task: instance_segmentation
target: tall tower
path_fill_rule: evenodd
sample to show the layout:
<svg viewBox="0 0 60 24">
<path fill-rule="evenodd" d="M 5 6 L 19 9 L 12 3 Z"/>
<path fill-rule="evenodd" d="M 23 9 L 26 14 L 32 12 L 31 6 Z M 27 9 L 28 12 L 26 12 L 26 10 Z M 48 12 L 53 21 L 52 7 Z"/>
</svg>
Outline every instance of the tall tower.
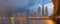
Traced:
<svg viewBox="0 0 60 24">
<path fill-rule="evenodd" d="M 45 11 L 45 15 L 48 16 L 48 10 L 46 5 Z"/>
<path fill-rule="evenodd" d="M 44 4 L 42 4 L 42 16 L 44 16 Z"/>
<path fill-rule="evenodd" d="M 34 10 L 32 10 L 32 16 L 36 16 L 36 14 Z"/>
<path fill-rule="evenodd" d="M 40 16 L 40 5 L 38 8 L 38 16 Z"/>
<path fill-rule="evenodd" d="M 27 7 L 26 11 L 26 15 L 29 16 L 30 16 L 30 11 Z"/>
</svg>

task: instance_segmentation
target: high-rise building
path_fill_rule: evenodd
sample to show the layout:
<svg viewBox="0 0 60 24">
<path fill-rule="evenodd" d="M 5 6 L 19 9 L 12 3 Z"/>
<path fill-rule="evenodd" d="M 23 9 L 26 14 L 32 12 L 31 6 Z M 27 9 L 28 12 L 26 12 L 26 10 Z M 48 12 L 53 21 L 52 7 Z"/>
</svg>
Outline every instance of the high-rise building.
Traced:
<svg viewBox="0 0 60 24">
<path fill-rule="evenodd" d="M 26 11 L 26 15 L 29 16 L 30 16 L 30 11 L 27 7 Z"/>
<path fill-rule="evenodd" d="M 42 4 L 42 16 L 44 16 L 44 4 Z"/>
<path fill-rule="evenodd" d="M 38 16 L 40 16 L 40 9 L 41 9 L 39 5 L 38 10 Z"/>
<path fill-rule="evenodd" d="M 45 11 L 45 15 L 48 16 L 48 9 L 46 5 Z"/>
<path fill-rule="evenodd" d="M 32 10 L 32 16 L 36 16 L 36 14 L 34 10 Z"/>
</svg>

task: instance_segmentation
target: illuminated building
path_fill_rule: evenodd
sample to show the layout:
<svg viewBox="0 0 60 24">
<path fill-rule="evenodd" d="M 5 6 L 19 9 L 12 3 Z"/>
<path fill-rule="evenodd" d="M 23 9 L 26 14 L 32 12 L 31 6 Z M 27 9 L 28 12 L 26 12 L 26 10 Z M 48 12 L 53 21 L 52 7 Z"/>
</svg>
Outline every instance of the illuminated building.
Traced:
<svg viewBox="0 0 60 24">
<path fill-rule="evenodd" d="M 42 16 L 44 16 L 44 4 L 42 4 Z"/>
<path fill-rule="evenodd" d="M 45 15 L 48 16 L 48 9 L 46 5 L 45 11 Z"/>
<path fill-rule="evenodd" d="M 42 16 L 40 14 L 40 11 L 41 7 L 39 5 L 38 10 L 38 16 Z"/>
</svg>

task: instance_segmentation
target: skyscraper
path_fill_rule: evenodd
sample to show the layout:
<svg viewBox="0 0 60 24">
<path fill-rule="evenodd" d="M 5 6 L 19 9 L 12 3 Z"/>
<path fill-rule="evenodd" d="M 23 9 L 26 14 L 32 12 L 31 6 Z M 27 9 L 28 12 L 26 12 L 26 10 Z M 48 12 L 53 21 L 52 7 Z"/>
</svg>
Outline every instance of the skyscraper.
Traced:
<svg viewBox="0 0 60 24">
<path fill-rule="evenodd" d="M 48 16 L 48 10 L 46 5 L 45 11 L 45 15 Z"/>
<path fill-rule="evenodd" d="M 38 16 L 40 16 L 40 5 L 38 8 Z"/>
<path fill-rule="evenodd" d="M 42 16 L 44 16 L 44 4 L 42 4 Z"/>
<path fill-rule="evenodd" d="M 27 7 L 26 11 L 26 15 L 29 16 L 30 16 L 30 11 Z"/>
<path fill-rule="evenodd" d="M 32 16 L 36 16 L 36 14 L 34 10 L 32 10 Z"/>
</svg>

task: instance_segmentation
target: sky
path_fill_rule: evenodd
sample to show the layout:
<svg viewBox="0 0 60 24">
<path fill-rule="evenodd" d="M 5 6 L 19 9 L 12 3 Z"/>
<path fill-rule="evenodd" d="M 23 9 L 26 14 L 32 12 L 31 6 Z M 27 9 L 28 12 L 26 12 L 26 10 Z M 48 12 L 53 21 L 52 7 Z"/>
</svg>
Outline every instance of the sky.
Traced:
<svg viewBox="0 0 60 24">
<path fill-rule="evenodd" d="M 31 5 L 40 4 L 46 4 L 52 2 L 52 0 L 0 0 L 0 1 L 2 4 L 11 6 L 16 7 L 23 7 L 23 6 L 27 7 Z"/>
</svg>

